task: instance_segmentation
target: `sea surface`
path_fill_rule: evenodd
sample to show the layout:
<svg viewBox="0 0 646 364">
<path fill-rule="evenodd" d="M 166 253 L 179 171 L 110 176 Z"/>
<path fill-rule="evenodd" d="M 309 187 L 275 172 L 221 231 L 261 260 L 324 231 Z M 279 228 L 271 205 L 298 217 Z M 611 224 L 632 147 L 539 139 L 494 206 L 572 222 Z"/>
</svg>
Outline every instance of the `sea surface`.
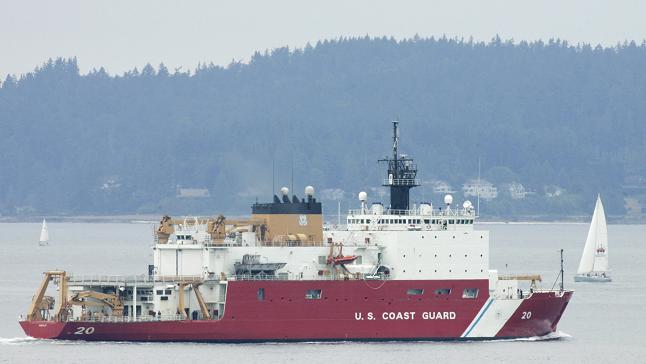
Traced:
<svg viewBox="0 0 646 364">
<path fill-rule="evenodd" d="M 646 246 L 646 225 L 609 225 L 610 265 L 613 271 L 613 283 L 574 283 L 573 279 L 588 229 L 586 224 L 539 223 L 533 224 L 477 224 L 476 229 L 491 231 L 491 267 L 502 273 L 540 273 L 543 277 L 543 288 L 551 288 L 559 271 L 559 249 L 565 249 L 565 287 L 576 291 L 559 325 L 559 332 L 551 337 L 501 341 L 444 342 L 312 343 L 222 344 L 164 343 L 114 343 L 58 342 L 26 338 L 16 320 L 25 312 L 45 270 L 62 269 L 78 274 L 145 274 L 152 257 L 151 245 L 153 225 L 144 223 L 53 223 L 49 224 L 50 245 L 43 247 L 38 246 L 40 223 L 0 223 L 0 363 L 119 363 L 127 361 L 132 364 L 153 363 L 384 363 L 396 364 L 417 363 L 545 363 L 646 363 Z"/>
</svg>

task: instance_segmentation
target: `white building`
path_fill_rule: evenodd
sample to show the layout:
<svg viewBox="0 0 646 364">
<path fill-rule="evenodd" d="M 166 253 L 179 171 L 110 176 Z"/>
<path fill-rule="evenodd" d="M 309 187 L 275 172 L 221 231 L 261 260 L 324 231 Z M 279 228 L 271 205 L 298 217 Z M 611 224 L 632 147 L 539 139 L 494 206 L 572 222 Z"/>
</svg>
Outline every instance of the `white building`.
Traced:
<svg viewBox="0 0 646 364">
<path fill-rule="evenodd" d="M 444 181 L 440 180 L 434 180 L 429 182 L 432 185 L 433 193 L 440 194 L 452 194 L 456 192 L 450 184 Z"/>
<path fill-rule="evenodd" d="M 485 180 L 471 180 L 463 184 L 462 190 L 465 197 L 476 197 L 478 196 L 482 199 L 486 200 L 490 200 L 495 199 L 498 195 L 498 189 L 491 183 Z"/>
<path fill-rule="evenodd" d="M 517 200 L 526 198 L 528 195 L 532 195 L 536 193 L 535 192 L 527 189 L 520 183 L 516 182 L 514 182 L 507 185 L 507 190 L 512 198 Z"/>
<path fill-rule="evenodd" d="M 564 194 L 566 191 L 565 189 L 559 186 L 555 185 L 544 186 L 545 196 L 549 198 L 553 198 L 558 197 Z"/>
</svg>

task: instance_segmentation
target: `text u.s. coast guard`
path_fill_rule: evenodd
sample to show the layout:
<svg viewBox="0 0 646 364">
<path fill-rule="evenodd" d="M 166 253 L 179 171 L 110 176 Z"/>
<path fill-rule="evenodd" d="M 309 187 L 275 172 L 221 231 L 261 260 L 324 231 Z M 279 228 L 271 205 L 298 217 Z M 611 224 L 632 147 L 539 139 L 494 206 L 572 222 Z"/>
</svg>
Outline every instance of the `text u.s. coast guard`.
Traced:
<svg viewBox="0 0 646 364">
<path fill-rule="evenodd" d="M 384 312 L 380 314 L 375 314 L 372 312 L 355 312 L 354 316 L 355 320 L 375 320 L 379 319 L 384 320 L 414 320 L 420 318 L 424 320 L 456 320 L 456 313 L 451 311 L 439 311 L 423 312 L 418 315 L 417 312 L 408 311 L 406 312 Z"/>
</svg>

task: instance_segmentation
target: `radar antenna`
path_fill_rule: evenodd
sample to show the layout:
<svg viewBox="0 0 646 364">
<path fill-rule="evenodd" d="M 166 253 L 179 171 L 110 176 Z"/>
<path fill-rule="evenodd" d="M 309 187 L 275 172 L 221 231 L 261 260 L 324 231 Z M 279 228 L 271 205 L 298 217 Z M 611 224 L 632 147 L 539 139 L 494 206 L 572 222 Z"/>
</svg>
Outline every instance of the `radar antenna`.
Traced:
<svg viewBox="0 0 646 364">
<path fill-rule="evenodd" d="M 390 188 L 390 202 L 391 213 L 396 214 L 409 209 L 409 190 L 414 187 L 419 186 L 419 180 L 416 178 L 417 174 L 417 166 L 413 163 L 413 159 L 403 155 L 399 155 L 398 149 L 399 139 L 398 121 L 396 119 L 393 123 L 393 152 L 392 159 L 382 159 L 378 162 L 387 164 L 387 175 L 382 185 Z"/>
</svg>

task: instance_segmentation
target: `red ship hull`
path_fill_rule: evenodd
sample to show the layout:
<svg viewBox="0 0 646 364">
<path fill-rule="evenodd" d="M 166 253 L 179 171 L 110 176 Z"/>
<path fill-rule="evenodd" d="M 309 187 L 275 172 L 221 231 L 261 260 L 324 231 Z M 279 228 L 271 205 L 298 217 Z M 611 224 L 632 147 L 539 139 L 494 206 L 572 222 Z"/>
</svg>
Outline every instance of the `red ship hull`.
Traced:
<svg viewBox="0 0 646 364">
<path fill-rule="evenodd" d="M 72 340 L 105 341 L 170 341 L 223 342 L 375 340 L 439 340 L 507 338 L 542 336 L 553 332 L 573 292 L 535 292 L 526 298 L 514 300 L 515 304 L 509 313 L 495 312 L 496 302 L 488 297 L 488 280 L 418 281 L 358 281 L 232 281 L 228 283 L 225 314 L 218 320 L 148 321 L 142 322 L 86 322 L 20 321 L 21 325 L 26 334 L 34 338 Z M 480 293 L 476 298 L 462 298 L 464 288 L 477 288 Z M 321 289 L 321 299 L 306 299 L 305 292 L 312 289 Z M 509 315 L 499 327 L 489 322 L 505 314 Z M 435 294 L 436 289 L 452 289 L 449 294 Z M 260 300 L 257 294 L 259 287 L 264 289 L 264 298 Z M 409 294 L 410 290 L 416 290 L 422 294 Z"/>
</svg>

